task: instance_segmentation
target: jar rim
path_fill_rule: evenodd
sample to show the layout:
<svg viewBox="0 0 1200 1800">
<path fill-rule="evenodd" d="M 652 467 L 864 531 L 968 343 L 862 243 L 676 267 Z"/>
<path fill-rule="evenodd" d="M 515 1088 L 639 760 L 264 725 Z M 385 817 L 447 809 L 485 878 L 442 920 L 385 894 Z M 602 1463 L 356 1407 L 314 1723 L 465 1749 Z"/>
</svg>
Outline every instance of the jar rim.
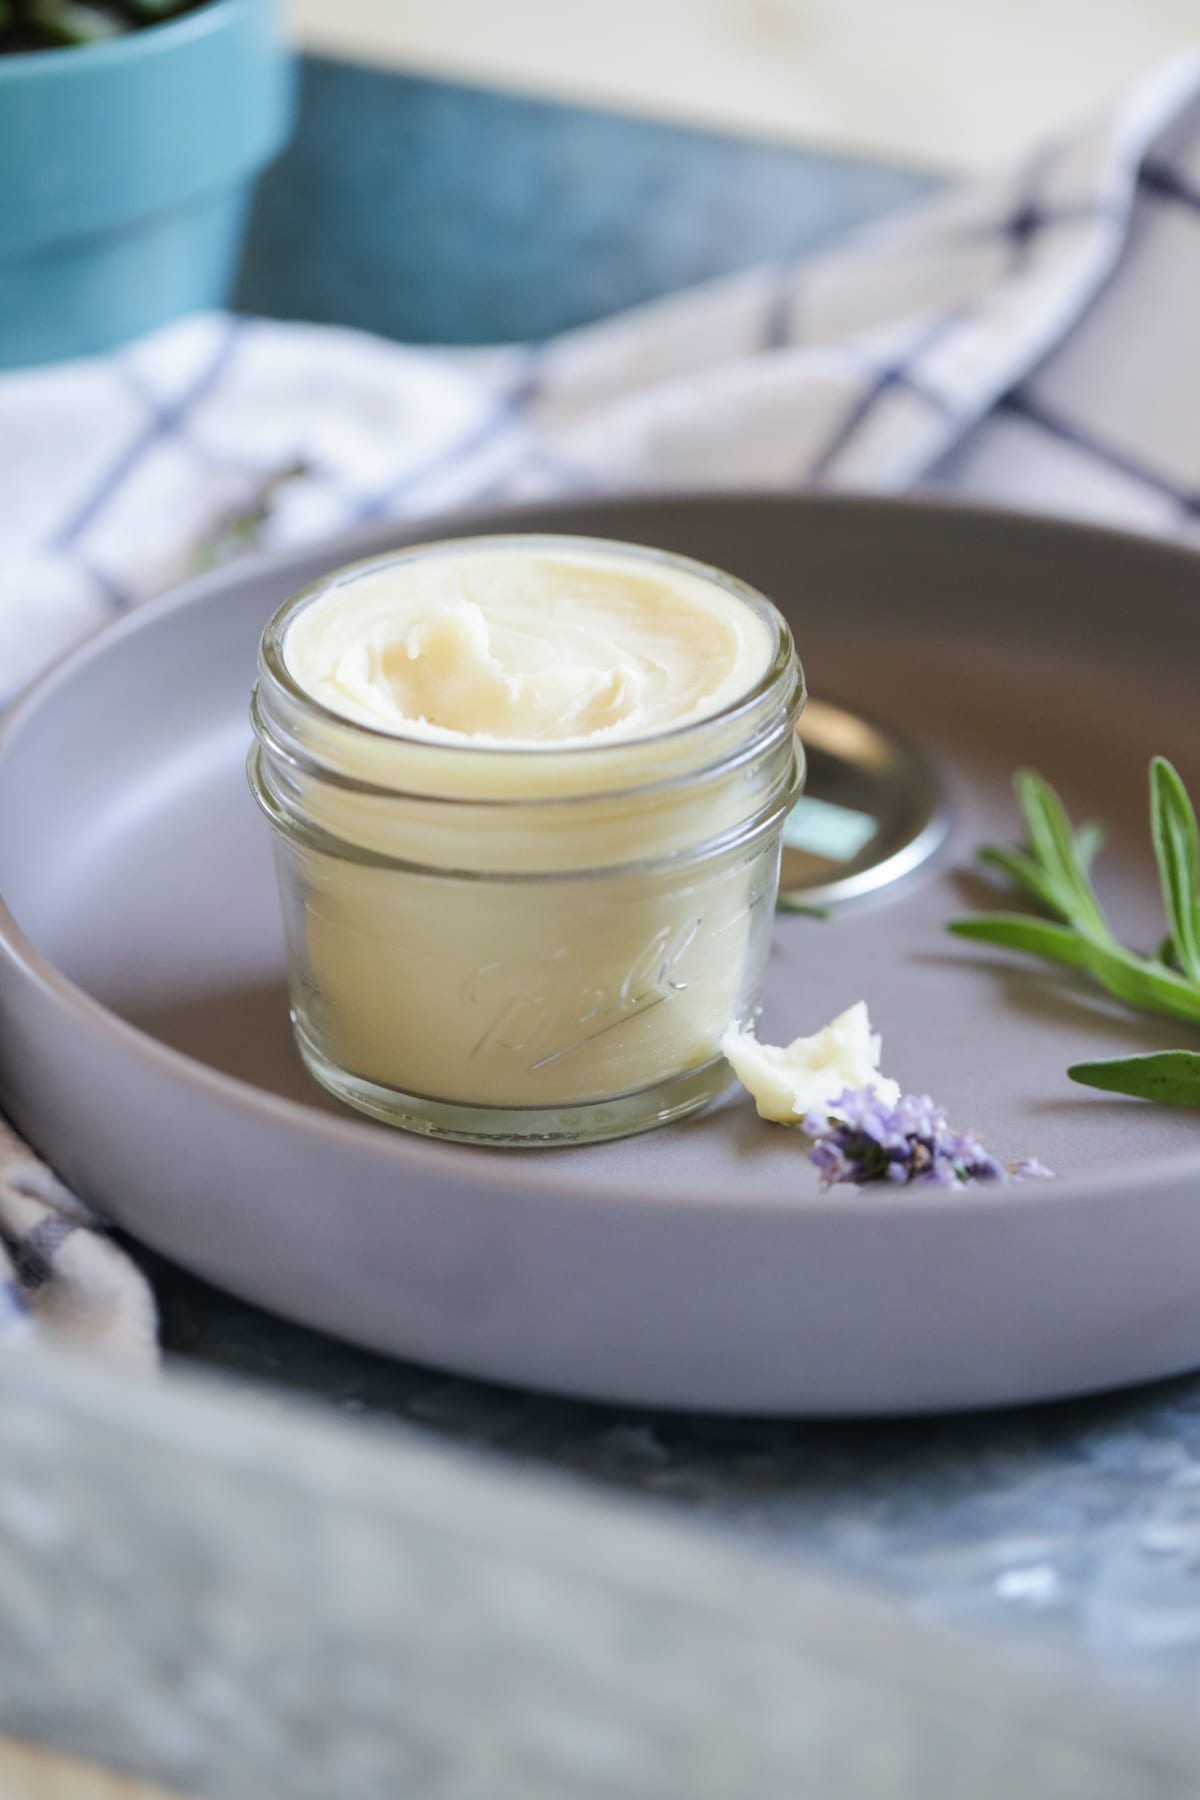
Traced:
<svg viewBox="0 0 1200 1800">
<path fill-rule="evenodd" d="M 801 745 L 791 763 L 792 777 L 785 789 L 773 793 L 757 811 L 718 835 L 658 856 L 637 858 L 627 861 L 561 868 L 452 865 L 417 861 L 353 842 L 307 820 L 298 821 L 286 808 L 263 775 L 266 758 L 262 742 L 253 743 L 245 767 L 252 796 L 269 823 L 287 839 L 341 860 L 421 877 L 513 885 L 650 877 L 666 870 L 738 853 L 762 837 L 786 815 L 803 789 L 806 767 Z"/>
<path fill-rule="evenodd" d="M 399 788 L 334 768 L 294 744 L 281 741 L 262 712 L 257 687 L 251 694 L 250 717 L 255 738 L 267 755 L 301 773 L 351 793 L 412 802 L 434 801 L 444 807 L 478 808 L 577 807 L 581 801 L 599 805 L 627 798 L 632 791 L 648 799 L 699 783 L 717 774 L 726 775 L 766 752 L 779 737 L 797 735 L 796 722 L 783 716 L 767 726 L 758 736 L 743 741 L 739 748 L 683 770 L 675 770 L 653 780 L 611 788 L 602 786 L 582 791 L 489 795 L 441 793 L 431 794 L 418 789 Z M 796 686 L 800 693 L 797 715 L 808 700 L 799 677 Z M 803 748 L 797 736 L 797 749 L 803 757 Z"/>
<path fill-rule="evenodd" d="M 793 669 L 802 693 L 805 688 L 804 674 L 787 619 L 766 595 L 738 576 L 685 554 L 653 546 L 579 534 L 495 533 L 426 540 L 340 566 L 288 598 L 268 620 L 260 639 L 259 670 L 288 700 L 330 727 L 347 731 L 354 740 L 418 749 L 432 758 L 484 756 L 532 763 L 545 758 L 587 759 L 602 766 L 606 759 L 615 760 L 646 743 L 683 743 L 692 735 L 735 722 L 741 714 L 752 712 Z M 362 721 L 325 704 L 298 681 L 286 661 L 285 641 L 288 628 L 300 612 L 332 587 L 400 563 L 467 550 L 516 549 L 524 546 L 631 558 L 675 568 L 721 588 L 746 603 L 771 631 L 774 650 L 765 670 L 748 689 L 715 711 L 664 729 L 625 736 L 603 743 L 577 742 L 473 744 L 469 739 L 452 742 L 388 730 Z"/>
</svg>

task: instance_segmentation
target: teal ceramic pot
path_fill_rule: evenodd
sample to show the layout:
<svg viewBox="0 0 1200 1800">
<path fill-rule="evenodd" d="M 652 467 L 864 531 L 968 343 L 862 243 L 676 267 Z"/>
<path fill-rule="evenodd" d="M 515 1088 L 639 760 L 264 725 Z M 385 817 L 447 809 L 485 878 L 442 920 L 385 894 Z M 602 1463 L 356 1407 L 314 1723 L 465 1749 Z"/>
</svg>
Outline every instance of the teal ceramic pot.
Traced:
<svg viewBox="0 0 1200 1800">
<path fill-rule="evenodd" d="M 0 57 L 0 368 L 101 352 L 185 313 L 221 305 L 228 297 L 254 177 L 284 143 L 292 115 L 292 66 L 280 38 L 276 0 L 213 0 L 190 14 L 104 43 Z"/>
</svg>

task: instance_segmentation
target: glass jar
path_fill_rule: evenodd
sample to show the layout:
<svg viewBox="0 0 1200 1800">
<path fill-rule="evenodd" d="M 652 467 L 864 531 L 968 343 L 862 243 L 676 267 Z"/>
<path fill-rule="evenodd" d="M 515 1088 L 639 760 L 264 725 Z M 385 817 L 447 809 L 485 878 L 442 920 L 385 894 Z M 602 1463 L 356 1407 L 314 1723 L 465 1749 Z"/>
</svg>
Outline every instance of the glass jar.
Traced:
<svg viewBox="0 0 1200 1800">
<path fill-rule="evenodd" d="M 804 700 L 803 678 L 786 622 L 764 597 L 729 575 L 667 552 L 585 539 L 528 537 L 423 545 L 342 570 L 287 602 L 265 627 L 252 706 L 251 790 L 271 824 L 285 925 L 293 1023 L 300 1052 L 315 1079 L 345 1102 L 378 1119 L 429 1135 L 495 1145 L 564 1145 L 621 1136 L 678 1118 L 710 1101 L 732 1078 L 717 1044 L 728 1025 L 750 1021 L 759 1003 L 777 893 L 782 826 L 802 783 L 804 763 L 794 728 Z M 334 583 L 352 582 L 401 561 L 469 548 L 614 554 L 675 568 L 732 594 L 767 624 L 773 649 L 765 672 L 746 694 L 714 715 L 642 738 L 561 747 L 448 744 L 381 731 L 332 711 L 301 688 L 285 662 L 284 643 L 294 617 Z"/>
</svg>

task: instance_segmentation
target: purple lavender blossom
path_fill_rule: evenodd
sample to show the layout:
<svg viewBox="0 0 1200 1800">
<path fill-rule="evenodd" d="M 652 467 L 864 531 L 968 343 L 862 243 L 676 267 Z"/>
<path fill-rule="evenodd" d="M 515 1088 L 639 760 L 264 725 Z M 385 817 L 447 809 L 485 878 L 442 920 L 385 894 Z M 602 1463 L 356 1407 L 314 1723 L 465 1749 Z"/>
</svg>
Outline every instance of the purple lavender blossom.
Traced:
<svg viewBox="0 0 1200 1800">
<path fill-rule="evenodd" d="M 951 1131 L 944 1112 L 927 1096 L 902 1095 L 893 1105 L 882 1101 L 874 1087 L 846 1091 L 828 1106 L 811 1110 L 801 1128 L 814 1142 L 808 1157 L 820 1174 L 823 1190 L 840 1183 L 860 1185 L 875 1181 L 956 1189 L 978 1182 L 1009 1182 L 1053 1178 L 1052 1172 L 1034 1158 L 1004 1167 L 986 1149 L 976 1134 Z"/>
</svg>

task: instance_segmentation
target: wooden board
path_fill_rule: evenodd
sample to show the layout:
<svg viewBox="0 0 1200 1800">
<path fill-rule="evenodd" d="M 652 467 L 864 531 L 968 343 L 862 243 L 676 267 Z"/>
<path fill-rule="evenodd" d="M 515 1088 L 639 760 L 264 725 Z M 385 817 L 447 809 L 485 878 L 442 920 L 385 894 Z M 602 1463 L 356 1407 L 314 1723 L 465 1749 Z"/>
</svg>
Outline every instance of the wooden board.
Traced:
<svg viewBox="0 0 1200 1800">
<path fill-rule="evenodd" d="M 182 1800 L 165 1789 L 103 1770 L 95 1766 L 8 1738 L 0 1738 L 0 1792 L 19 1800 Z"/>
<path fill-rule="evenodd" d="M 435 7 L 396 4 L 398 0 L 295 0 L 292 16 L 302 44 L 329 52 L 566 99 L 588 101 L 682 121 L 947 167 L 977 165 L 1020 153 L 1030 140 L 1095 105 L 1195 36 L 1195 0 L 1146 0 L 1081 9 L 1077 0 L 1007 0 L 1005 5 L 951 7 L 938 0 L 760 0 L 736 6 L 725 0 L 611 0 L 563 6 L 556 0 L 447 0 Z"/>
</svg>

